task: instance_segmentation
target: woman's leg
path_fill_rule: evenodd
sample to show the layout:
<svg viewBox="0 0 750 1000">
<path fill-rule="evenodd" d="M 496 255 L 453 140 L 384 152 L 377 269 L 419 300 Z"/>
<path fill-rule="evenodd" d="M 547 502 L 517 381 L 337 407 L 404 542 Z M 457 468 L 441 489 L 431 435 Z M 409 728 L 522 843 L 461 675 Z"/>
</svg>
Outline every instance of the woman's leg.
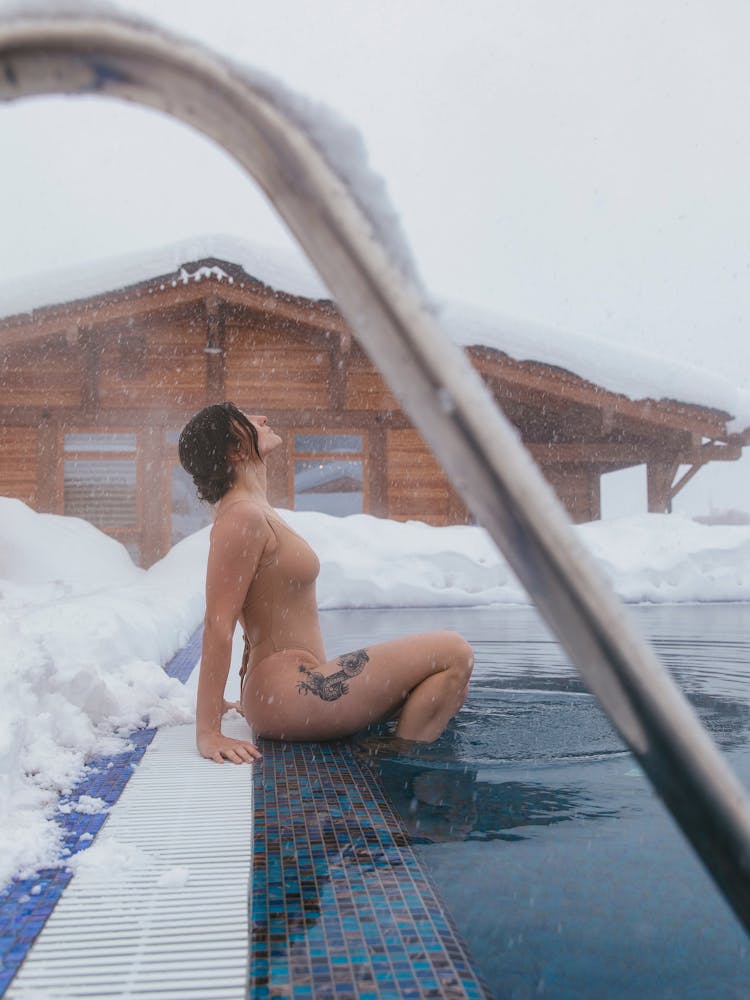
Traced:
<svg viewBox="0 0 750 1000">
<path fill-rule="evenodd" d="M 315 664 L 309 655 L 301 651 L 288 650 L 272 655 L 253 668 L 248 676 L 243 697 L 244 713 L 260 737 L 319 740 L 350 735 L 401 709 L 396 732 L 400 738 L 430 742 L 437 738 L 464 702 L 473 663 L 472 649 L 462 637 L 452 632 L 431 632 L 373 645 L 322 664 Z"/>
</svg>

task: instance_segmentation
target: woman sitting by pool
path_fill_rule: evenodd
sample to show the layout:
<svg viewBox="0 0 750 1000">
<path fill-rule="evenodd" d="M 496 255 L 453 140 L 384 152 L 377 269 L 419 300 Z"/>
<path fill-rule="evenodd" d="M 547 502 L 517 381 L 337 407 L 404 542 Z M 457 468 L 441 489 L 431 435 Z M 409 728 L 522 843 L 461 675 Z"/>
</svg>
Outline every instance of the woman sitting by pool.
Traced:
<svg viewBox="0 0 750 1000">
<path fill-rule="evenodd" d="M 267 500 L 265 459 L 282 442 L 263 416 L 249 417 L 229 402 L 203 408 L 183 429 L 178 445 L 181 464 L 192 477 L 200 498 L 216 506 L 215 520 L 211 532 L 206 584 L 206 611 L 197 699 L 196 732 L 199 753 L 217 762 L 248 763 L 261 755 L 252 743 L 221 734 L 221 716 L 230 706 L 224 697 L 236 623 L 241 621 L 245 638 L 239 707 L 257 736 L 275 739 L 318 741 L 349 736 L 378 721 L 397 716 L 396 736 L 406 740 L 433 741 L 465 702 L 473 661 L 471 646 L 457 633 L 445 631 L 425 633 L 377 644 L 329 660 L 325 653 L 318 616 L 315 587 L 320 562 L 310 546 L 281 519 Z"/>
</svg>

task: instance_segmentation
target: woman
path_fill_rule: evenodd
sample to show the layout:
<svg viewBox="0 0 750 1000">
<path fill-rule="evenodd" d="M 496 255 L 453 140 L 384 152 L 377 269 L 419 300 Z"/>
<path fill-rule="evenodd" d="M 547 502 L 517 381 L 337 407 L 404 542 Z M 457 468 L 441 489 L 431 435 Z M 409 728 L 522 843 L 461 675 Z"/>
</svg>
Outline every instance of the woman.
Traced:
<svg viewBox="0 0 750 1000">
<path fill-rule="evenodd" d="M 240 764 L 261 756 L 249 741 L 229 738 L 221 733 L 221 717 L 229 705 L 224 699 L 235 627 L 240 620 L 245 636 L 240 709 L 258 737 L 315 741 L 349 736 L 372 723 L 398 714 L 397 737 L 426 742 L 437 738 L 465 701 L 473 660 L 471 647 L 455 632 L 432 632 L 382 643 L 328 660 L 324 649 L 314 590 L 320 563 L 310 546 L 277 515 L 266 496 L 266 458 L 282 442 L 263 416 L 248 417 L 230 402 L 205 407 L 184 427 L 179 440 L 180 462 L 193 479 L 200 498 L 216 506 L 216 514 L 211 533 L 206 585 L 206 612 L 197 700 L 196 730 L 199 753 L 221 764 L 225 760 Z"/>
</svg>

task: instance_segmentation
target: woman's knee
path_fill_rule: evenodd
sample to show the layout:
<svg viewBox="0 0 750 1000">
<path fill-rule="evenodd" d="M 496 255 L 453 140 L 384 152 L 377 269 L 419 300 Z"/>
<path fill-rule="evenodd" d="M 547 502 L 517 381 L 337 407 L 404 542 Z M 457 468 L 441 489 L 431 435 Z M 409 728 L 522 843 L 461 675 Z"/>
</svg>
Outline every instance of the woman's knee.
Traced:
<svg viewBox="0 0 750 1000">
<path fill-rule="evenodd" d="M 445 631 L 441 633 L 444 652 L 449 668 L 467 684 L 472 672 L 474 661 L 474 656 L 472 648 L 469 644 L 459 633 L 452 631 Z"/>
</svg>

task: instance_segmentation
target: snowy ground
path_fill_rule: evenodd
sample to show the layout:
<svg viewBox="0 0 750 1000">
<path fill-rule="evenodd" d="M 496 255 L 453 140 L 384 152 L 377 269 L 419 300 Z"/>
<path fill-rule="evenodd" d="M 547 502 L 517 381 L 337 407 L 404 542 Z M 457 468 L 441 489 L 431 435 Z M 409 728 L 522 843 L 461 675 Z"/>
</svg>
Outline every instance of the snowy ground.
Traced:
<svg viewBox="0 0 750 1000">
<path fill-rule="evenodd" d="M 208 528 L 186 539 L 147 572 L 134 566 L 123 547 L 82 520 L 35 513 L 18 501 L 0 498 L 0 887 L 15 874 L 55 862 L 59 848 L 58 829 L 50 817 L 60 795 L 74 786 L 89 755 L 121 749 L 124 735 L 140 725 L 188 722 L 193 716 L 192 694 L 160 669 L 191 635 L 203 616 L 203 577 L 208 544 Z M 293 528 L 309 540 L 322 559 L 318 591 L 320 607 L 465 606 L 529 602 L 483 529 L 472 527 L 433 528 L 419 522 L 397 523 L 360 514 L 341 519 L 310 512 L 282 512 Z M 677 515 L 646 515 L 578 527 L 578 534 L 623 599 L 630 602 L 750 601 L 750 527 L 707 527 Z M 99 809 L 95 800 L 78 803 L 78 809 Z"/>
</svg>

